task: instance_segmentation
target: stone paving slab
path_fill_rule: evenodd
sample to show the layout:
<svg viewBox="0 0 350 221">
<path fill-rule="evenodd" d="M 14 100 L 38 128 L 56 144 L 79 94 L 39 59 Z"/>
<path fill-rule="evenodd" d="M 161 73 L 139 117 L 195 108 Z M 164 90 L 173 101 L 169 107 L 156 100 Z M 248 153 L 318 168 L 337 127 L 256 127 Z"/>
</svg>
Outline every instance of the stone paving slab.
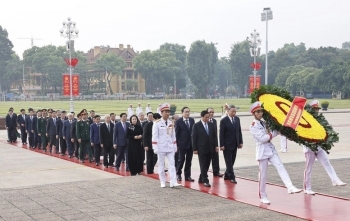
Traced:
<svg viewBox="0 0 350 221">
<path fill-rule="evenodd" d="M 321 164 L 316 160 L 312 172 L 312 190 L 316 192 L 350 199 L 350 178 L 349 173 L 350 163 L 350 159 L 346 158 L 347 159 L 336 159 L 330 160 L 338 176 L 343 182 L 348 184 L 345 186 L 340 186 L 334 187 L 329 177 Z M 299 188 L 303 188 L 303 181 L 304 175 L 305 163 L 301 162 L 297 163 L 288 163 L 284 164 L 285 167 L 289 174 L 292 181 L 295 186 Z M 243 167 L 235 169 L 236 176 L 239 176 L 252 179 L 254 180 L 258 180 L 258 166 L 253 166 L 251 167 Z M 273 165 L 269 164 L 268 171 L 267 182 L 276 184 L 283 185 L 283 183 L 280 178 L 276 170 Z"/>
<path fill-rule="evenodd" d="M 63 183 L 30 187 L 23 187 L 4 189 L 0 189 L 0 220 L 95 220 L 204 220 L 284 220 L 289 221 L 299 220 L 297 218 L 237 202 L 181 187 L 177 188 L 159 188 L 159 181 L 143 176 L 114 178 Z M 68 200 L 71 196 L 75 200 Z M 50 189 L 55 191 L 47 191 Z"/>
</svg>

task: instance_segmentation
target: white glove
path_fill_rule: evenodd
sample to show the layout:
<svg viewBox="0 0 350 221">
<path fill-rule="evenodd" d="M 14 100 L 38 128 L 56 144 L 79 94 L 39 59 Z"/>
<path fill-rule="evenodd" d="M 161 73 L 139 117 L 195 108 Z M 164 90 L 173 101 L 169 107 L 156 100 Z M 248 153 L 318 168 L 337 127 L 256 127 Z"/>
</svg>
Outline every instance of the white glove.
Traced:
<svg viewBox="0 0 350 221">
<path fill-rule="evenodd" d="M 154 154 L 158 154 L 158 152 L 155 148 L 153 151 L 154 151 Z"/>
</svg>

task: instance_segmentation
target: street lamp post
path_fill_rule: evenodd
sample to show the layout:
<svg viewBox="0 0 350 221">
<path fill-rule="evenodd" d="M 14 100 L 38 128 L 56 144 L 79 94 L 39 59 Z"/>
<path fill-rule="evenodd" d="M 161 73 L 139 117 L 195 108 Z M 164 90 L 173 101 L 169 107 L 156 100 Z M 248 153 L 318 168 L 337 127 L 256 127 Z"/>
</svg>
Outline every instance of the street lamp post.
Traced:
<svg viewBox="0 0 350 221">
<path fill-rule="evenodd" d="M 260 54 L 260 50 L 261 40 L 259 36 L 260 34 L 254 30 L 253 34 L 252 32 L 249 41 L 250 47 L 251 45 L 250 52 L 251 56 L 254 57 L 254 68 L 253 72 L 254 76 L 254 90 L 256 87 L 256 76 L 257 72 L 256 63 L 256 56 L 259 56 Z"/>
<path fill-rule="evenodd" d="M 62 23 L 64 28 L 60 29 L 61 36 L 68 39 L 67 45 L 69 53 L 69 59 L 70 65 L 69 63 L 70 81 L 70 112 L 73 112 L 74 110 L 73 102 L 72 83 L 72 74 L 71 55 L 71 40 L 77 38 L 79 32 L 77 28 L 76 30 L 76 22 L 71 21 L 71 19 L 72 18 L 68 17 L 67 22 L 65 21 Z"/>
<path fill-rule="evenodd" d="M 271 9 L 269 8 L 264 8 L 264 12 L 261 13 L 261 21 L 266 21 L 266 50 L 265 67 L 265 85 L 268 85 L 268 20 L 272 20 L 273 19 L 273 15 Z"/>
</svg>

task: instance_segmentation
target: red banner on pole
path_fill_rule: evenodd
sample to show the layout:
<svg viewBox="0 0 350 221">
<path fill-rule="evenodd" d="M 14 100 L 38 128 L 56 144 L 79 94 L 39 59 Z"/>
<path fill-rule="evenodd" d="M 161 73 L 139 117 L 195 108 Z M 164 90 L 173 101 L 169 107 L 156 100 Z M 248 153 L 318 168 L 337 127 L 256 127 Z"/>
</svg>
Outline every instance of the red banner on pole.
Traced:
<svg viewBox="0 0 350 221">
<path fill-rule="evenodd" d="M 251 75 L 249 77 L 249 93 L 252 93 L 254 90 L 254 77 L 255 76 Z M 256 88 L 259 88 L 260 86 L 260 79 L 261 81 L 260 75 L 256 75 Z"/>
<path fill-rule="evenodd" d="M 70 74 L 63 74 L 62 77 L 62 87 L 63 93 L 62 91 L 63 96 L 70 96 Z M 79 96 L 79 75 L 77 74 L 73 74 L 72 77 L 72 95 L 75 96 Z"/>
<path fill-rule="evenodd" d="M 68 59 L 70 58 L 64 58 L 65 61 L 68 66 L 70 66 L 75 67 L 78 63 L 78 59 L 76 58 L 71 58 L 71 60 Z"/>
<path fill-rule="evenodd" d="M 298 125 L 303 113 L 305 105 L 307 101 L 307 99 L 302 97 L 295 97 L 293 101 L 289 111 L 284 122 L 283 126 L 289 127 L 294 129 L 295 130 Z"/>
</svg>

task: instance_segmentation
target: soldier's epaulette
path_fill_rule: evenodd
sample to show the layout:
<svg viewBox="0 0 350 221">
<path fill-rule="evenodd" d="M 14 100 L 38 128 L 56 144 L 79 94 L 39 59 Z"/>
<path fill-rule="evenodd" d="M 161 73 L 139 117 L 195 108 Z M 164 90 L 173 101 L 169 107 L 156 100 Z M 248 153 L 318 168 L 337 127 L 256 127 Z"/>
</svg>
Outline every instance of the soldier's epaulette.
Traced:
<svg viewBox="0 0 350 221">
<path fill-rule="evenodd" d="M 255 124 L 255 122 L 252 122 L 251 126 L 254 126 Z"/>
<path fill-rule="evenodd" d="M 159 119 L 154 122 L 156 123 L 160 122 L 160 119 Z"/>
</svg>

